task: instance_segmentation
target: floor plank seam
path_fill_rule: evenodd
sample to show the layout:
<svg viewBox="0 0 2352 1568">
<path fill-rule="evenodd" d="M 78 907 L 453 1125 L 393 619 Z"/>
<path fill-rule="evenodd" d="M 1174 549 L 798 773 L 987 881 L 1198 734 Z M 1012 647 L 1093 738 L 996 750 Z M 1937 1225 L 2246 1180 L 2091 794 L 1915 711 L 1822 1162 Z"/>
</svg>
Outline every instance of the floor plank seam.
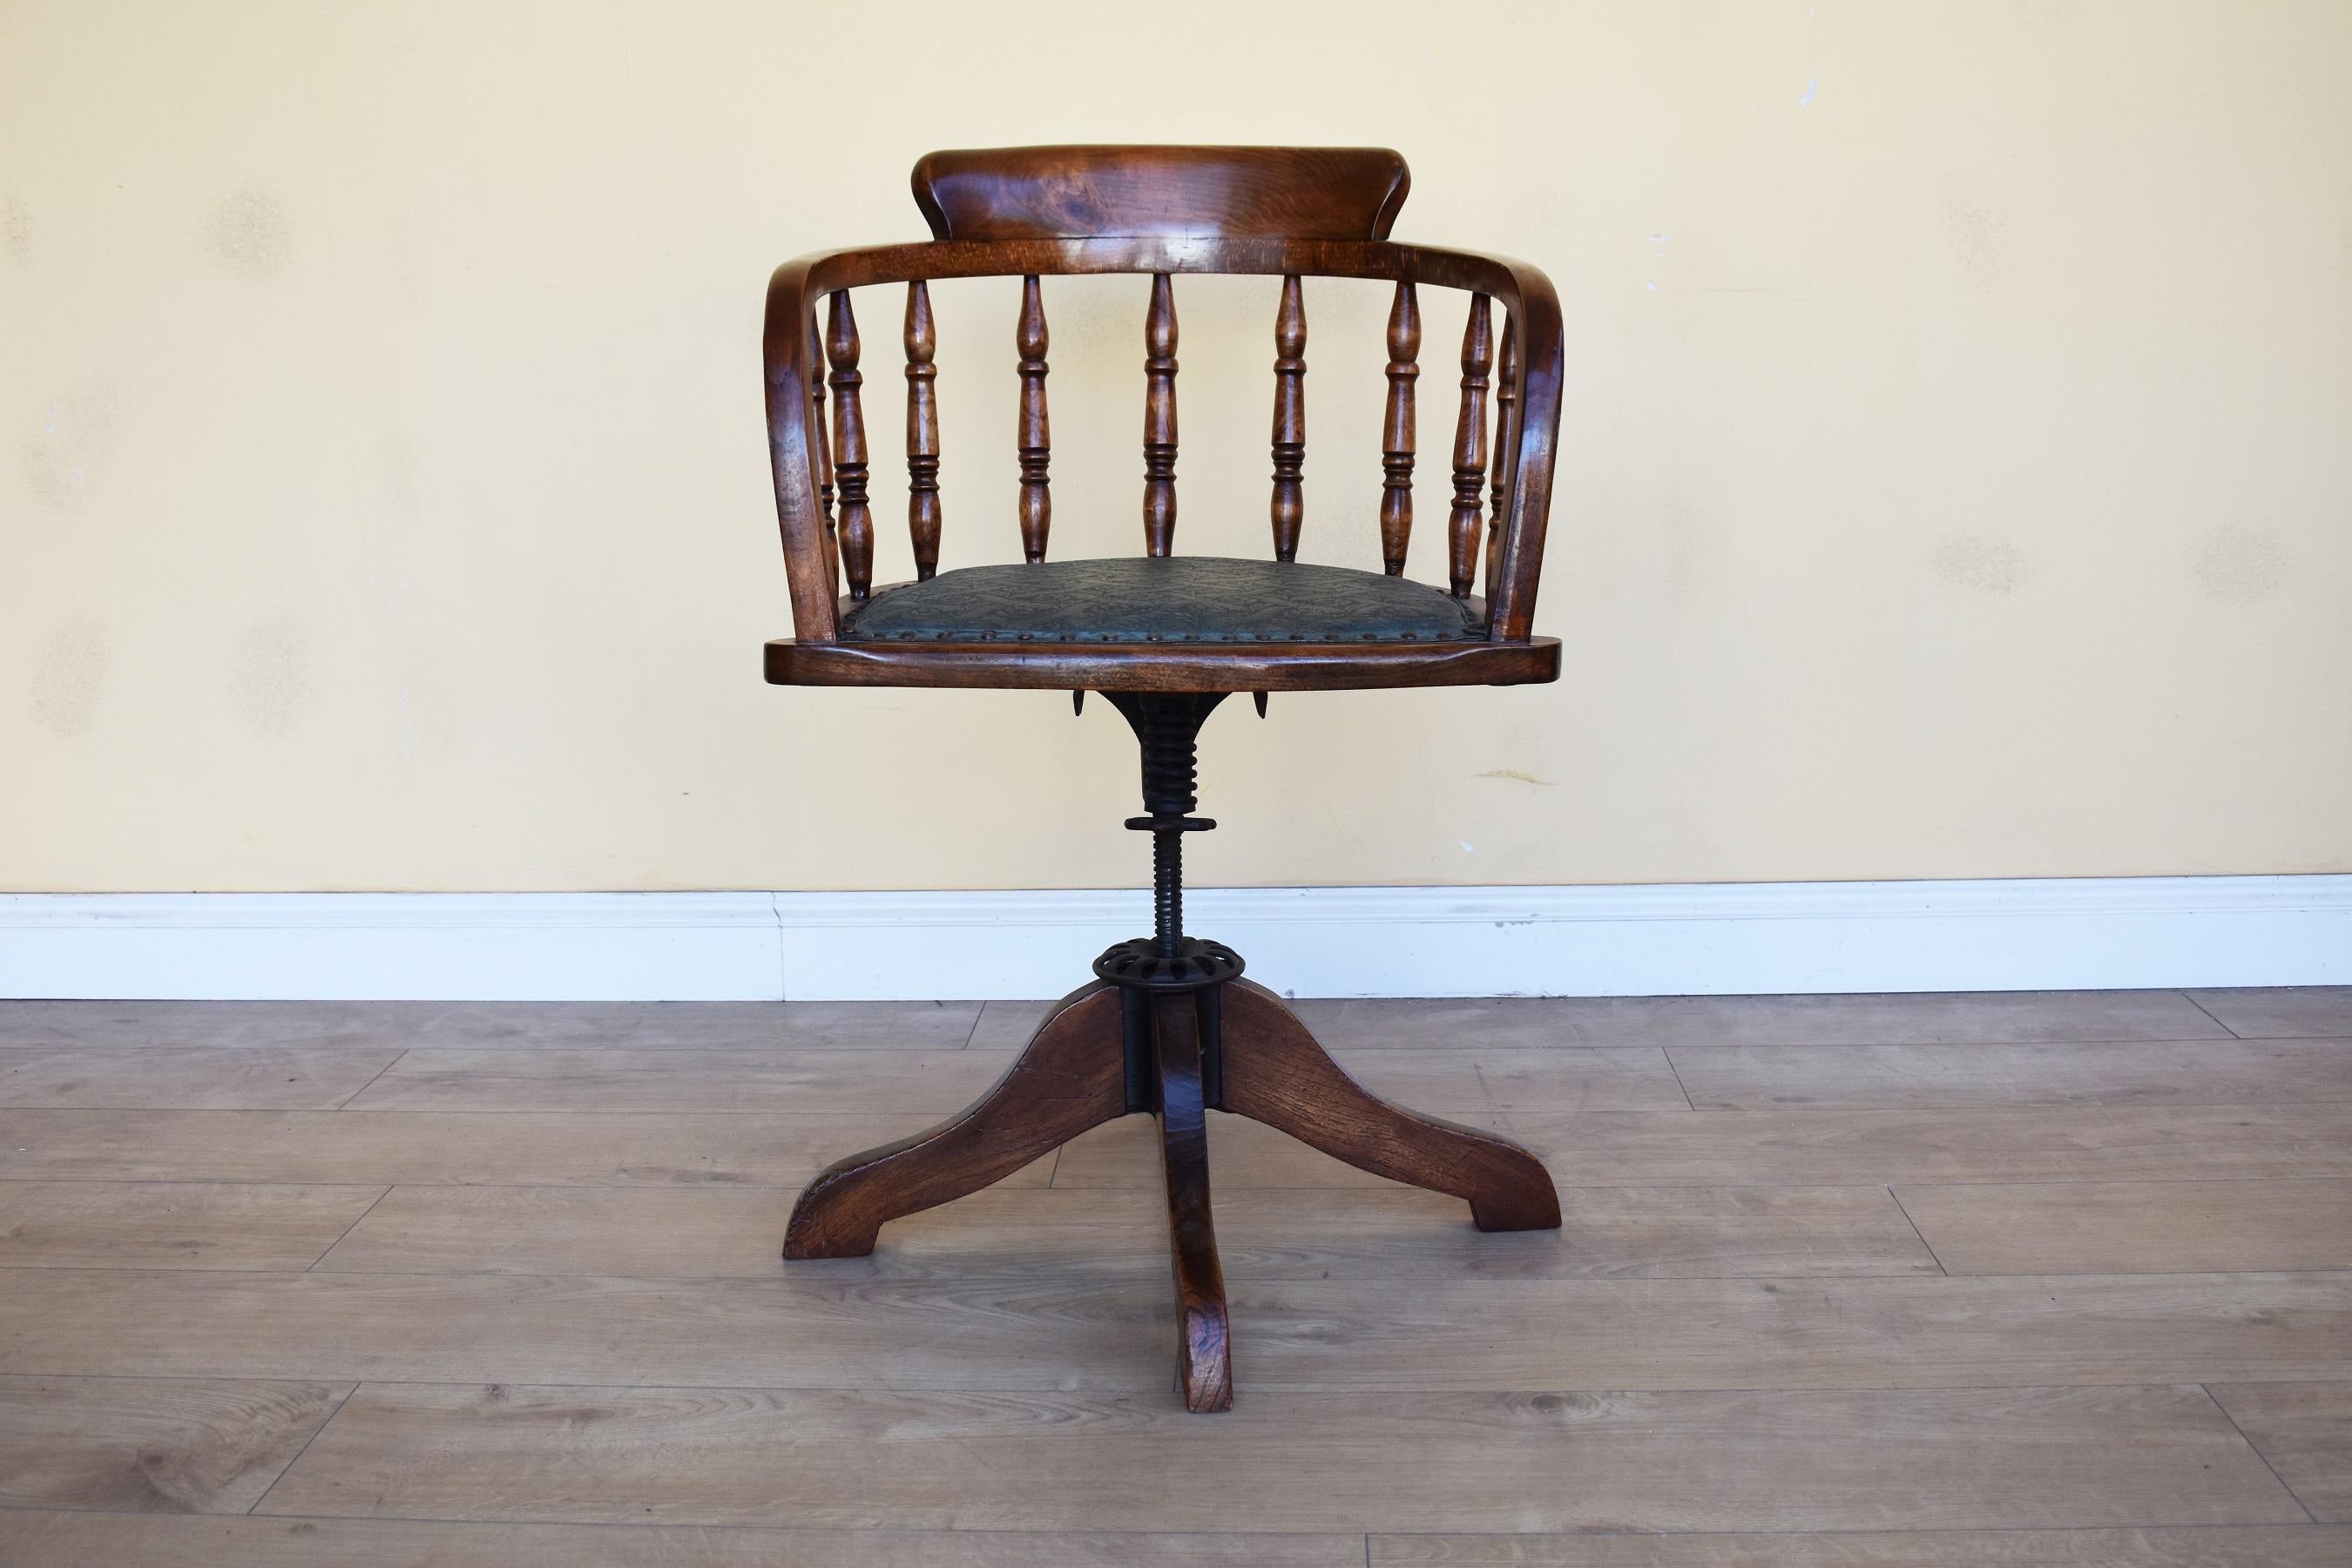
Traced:
<svg viewBox="0 0 2352 1568">
<path fill-rule="evenodd" d="M 2218 1397 L 2208 1384 L 2200 1383 L 2200 1388 L 2237 1435 L 2264 1465 L 2266 1468 L 2286 1495 L 2315 1525 L 2321 1522 L 2309 1506 L 2278 1471 L 2267 1453 L 2244 1432 L 2236 1418 Z"/>
<path fill-rule="evenodd" d="M 982 1537 L 1048 1537 L 1087 1540 L 1122 1540 L 1131 1538 L 1202 1537 L 1234 1541 L 1342 1539 L 1352 1531 L 1231 1530 L 1202 1525 L 1166 1531 L 1128 1531 L 1082 1528 L 866 1526 L 758 1522 L 740 1523 L 695 1520 L 647 1522 L 589 1519 L 488 1519 L 478 1516 L 397 1513 L 341 1514 L 290 1511 L 244 1515 L 159 1515 L 148 1510 L 0 1504 L 0 1512 L 73 1512 L 128 1519 L 177 1517 L 195 1520 L 247 1517 L 272 1521 L 332 1523 L 431 1524 L 514 1531 L 548 1529 L 667 1532 L 728 1532 L 756 1535 Z M 2257 1528 L 2253 1526 L 2183 1526 L 2164 1528 Z M 2268 1528 L 2309 1529 L 2300 1524 Z"/>
<path fill-rule="evenodd" d="M 256 1514 L 269 1494 L 300 1459 L 311 1445 L 335 1418 L 363 1384 L 356 1380 L 287 1463 L 245 1512 L 247 1517 Z"/>
<path fill-rule="evenodd" d="M 1291 1399 L 1375 1397 L 1408 1401 L 1432 1394 L 1497 1400 L 1549 1394 L 1602 1399 L 1625 1395 L 1706 1398 L 1723 1395 L 1814 1395 L 1835 1396 L 2027 1393 L 2076 1394 L 2097 1391 L 2143 1391 L 2197 1388 L 2212 1396 L 2193 1376 L 2074 1382 L 1779 1384 L 1562 1385 L 1526 1383 L 1505 1385 L 1403 1382 L 1372 1388 L 1354 1384 L 1260 1383 L 1259 1394 Z M 622 1393 L 682 1391 L 705 1394 L 912 1395 L 993 1400 L 1029 1398 L 1150 1403 L 1181 1430 L 1185 1411 L 1169 1403 L 1166 1378 L 1138 1373 L 1133 1382 L 1075 1387 L 1065 1382 L 1023 1385 L 878 1382 L 850 1384 L 698 1383 L 667 1379 L 590 1383 L 499 1376 L 456 1378 L 368 1377 L 354 1384 L 376 1389 L 476 1390 L 495 1386 L 504 1389 Z M 83 1371 L 12 1370 L 0 1373 L 0 1383 L 49 1380 L 124 1383 L 332 1384 L 342 1377 L 290 1373 L 101 1373 Z M 2307 1377 L 2262 1376 L 2264 1383 L 2334 1386 L 2348 1381 L 2341 1370 Z M 2311 1518 L 2313 1523 L 2352 1523 Z"/>
<path fill-rule="evenodd" d="M 1748 1537 L 1906 1537 L 1929 1539 L 1956 1536 L 2088 1535 L 2129 1533 L 2137 1531 L 2206 1532 L 2271 1531 L 2294 1532 L 2352 1531 L 2352 1525 L 2324 1521 L 2272 1521 L 2242 1522 L 2203 1521 L 2175 1524 L 1984 1525 L 1908 1527 L 1869 1524 L 1798 1529 L 1756 1528 L 1668 1531 L 1589 1529 L 1553 1531 L 1385 1531 L 1371 1532 L 1373 1542 L 1434 1540 L 1570 1541 L 1613 1539 L 1655 1541 L 1735 1539 Z"/>
<path fill-rule="evenodd" d="M 1948 1278 L 1954 1277 L 1902 1201 L 1893 1184 L 1888 1184 L 1885 1189 L 1921 1244 L 1936 1265 L 1939 1274 Z"/>
<path fill-rule="evenodd" d="M 1683 1095 L 1687 1108 L 1696 1114 L 1697 1110 L 1695 1100 L 1682 1077 L 1678 1065 L 1674 1061 L 1672 1050 L 1662 1045 L 1659 1048 L 1660 1054 L 1666 1063 L 1679 1090 Z"/>
<path fill-rule="evenodd" d="M 331 1109 L 335 1110 L 341 1110 L 362 1095 L 378 1080 L 395 1067 L 410 1054 L 410 1049 L 404 1047 L 373 1077 Z"/>
<path fill-rule="evenodd" d="M 1079 1540 L 1188 1537 L 1241 1540 L 1309 1540 L 1358 1533 L 1350 1531 L 1238 1531 L 1195 1527 L 1168 1531 L 1123 1531 L 1022 1527 L 932 1528 L 890 1525 L 854 1526 L 688 1521 L 646 1523 L 593 1520 L 486 1519 L 479 1516 L 287 1512 L 267 1514 L 161 1514 L 149 1510 L 43 1503 L 0 1503 L 0 1514 L 71 1514 L 131 1521 L 184 1521 L 191 1524 L 247 1517 L 273 1522 L 341 1524 L 427 1524 L 495 1531 L 619 1530 L 647 1532 L 738 1533 L 761 1535 L 1059 1538 Z M 1904 1537 L 1927 1540 L 1958 1537 L 2121 1535 L 2140 1532 L 2228 1534 L 2263 1532 L 2325 1534 L 2352 1532 L 2352 1526 L 2339 1522 L 2273 1521 L 1927 1527 L 1858 1525 L 1803 1529 L 1637 1530 L 1580 1528 L 1557 1531 L 1379 1531 L 1364 1535 L 1368 1552 L 1379 1543 L 1433 1540 L 1521 1542 L 1650 1541 Z"/>
<path fill-rule="evenodd" d="M 2242 1039 L 2247 1037 L 2239 1034 L 2234 1028 L 2207 1007 L 2193 993 L 2183 990 L 2178 993 L 2191 1005 L 2233 1038 Z"/>
<path fill-rule="evenodd" d="M 308 1266 L 305 1272 L 314 1272 L 353 1230 L 390 1195 L 396 1184 L 386 1184 L 374 1200 Z"/>
</svg>

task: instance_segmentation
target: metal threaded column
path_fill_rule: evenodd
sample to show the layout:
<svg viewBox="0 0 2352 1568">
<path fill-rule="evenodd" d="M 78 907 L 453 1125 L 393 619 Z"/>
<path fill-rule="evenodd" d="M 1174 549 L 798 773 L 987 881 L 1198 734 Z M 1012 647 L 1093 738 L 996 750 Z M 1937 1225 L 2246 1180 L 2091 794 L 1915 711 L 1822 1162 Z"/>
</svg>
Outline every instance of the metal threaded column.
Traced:
<svg viewBox="0 0 2352 1568">
<path fill-rule="evenodd" d="M 1188 816 L 1197 805 L 1197 731 L 1204 714 L 1192 700 L 1144 697 L 1136 705 L 1143 721 L 1137 726 L 1141 752 L 1141 792 L 1148 816 L 1130 822 L 1129 826 L 1148 826 L 1153 836 L 1154 940 L 1163 957 L 1174 957 L 1182 937 L 1182 837 L 1185 832 L 1211 826 Z"/>
<path fill-rule="evenodd" d="M 1217 984 L 1242 973 L 1241 959 L 1221 944 L 1188 939 L 1183 932 L 1182 836 L 1215 827 L 1214 821 L 1189 815 L 1197 805 L 1197 734 L 1209 715 L 1223 699 L 1224 693 L 1104 693 L 1128 721 L 1140 744 L 1141 792 L 1147 815 L 1128 818 L 1126 827 L 1153 834 L 1153 936 L 1118 944 L 1096 963 L 1097 975 L 1128 985 L 1196 987 Z"/>
<path fill-rule="evenodd" d="M 1174 832 L 1159 832 L 1153 837 L 1155 942 L 1163 957 L 1175 957 L 1182 936 L 1181 834 Z"/>
</svg>

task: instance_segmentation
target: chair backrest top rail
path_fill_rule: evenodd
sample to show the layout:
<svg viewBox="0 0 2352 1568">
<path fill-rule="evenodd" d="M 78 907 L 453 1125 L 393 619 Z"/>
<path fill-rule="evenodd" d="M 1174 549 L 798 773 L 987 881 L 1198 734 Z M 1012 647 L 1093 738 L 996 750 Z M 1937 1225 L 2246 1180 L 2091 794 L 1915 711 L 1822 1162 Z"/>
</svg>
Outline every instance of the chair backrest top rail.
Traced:
<svg viewBox="0 0 2352 1568">
<path fill-rule="evenodd" d="M 937 238 L 995 239 L 1152 235 L 1264 235 L 1344 239 L 1385 239 L 1410 189 L 1410 173 L 1401 153 L 1383 148 L 1079 144 L 939 151 L 921 157 L 910 175 L 914 196 Z"/>
</svg>

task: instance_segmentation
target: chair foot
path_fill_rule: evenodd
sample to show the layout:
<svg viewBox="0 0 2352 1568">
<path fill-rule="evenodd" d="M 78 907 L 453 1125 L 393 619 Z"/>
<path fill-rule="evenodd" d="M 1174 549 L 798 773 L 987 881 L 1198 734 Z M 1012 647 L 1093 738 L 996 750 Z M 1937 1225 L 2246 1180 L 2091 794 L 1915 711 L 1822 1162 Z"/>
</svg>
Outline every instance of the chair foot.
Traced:
<svg viewBox="0 0 2352 1568">
<path fill-rule="evenodd" d="M 1202 1034 L 1196 991 L 1154 994 L 1150 1005 L 1159 1089 L 1162 1155 L 1169 1208 L 1179 1337 L 1177 1383 L 1189 1411 L 1206 1414 L 1230 1409 L 1233 1392 L 1229 1319 L 1211 1207 L 1203 1092 Z"/>
<path fill-rule="evenodd" d="M 1488 1232 L 1557 1228 L 1562 1224 L 1557 1193 L 1547 1172 L 1530 1151 L 1509 1138 L 1408 1111 L 1380 1098 L 1350 1079 L 1275 992 L 1242 978 L 1223 987 L 1222 1108 L 1276 1128 L 1360 1170 L 1466 1199 L 1476 1228 Z"/>
<path fill-rule="evenodd" d="M 1097 982 L 1067 995 L 1054 1006 L 1008 1071 L 971 1106 L 926 1131 L 839 1160 L 819 1174 L 796 1202 L 782 1253 L 788 1261 L 870 1254 L 881 1225 L 986 1187 L 1094 1126 L 1128 1113 L 1121 1001 L 1117 988 Z"/>
</svg>

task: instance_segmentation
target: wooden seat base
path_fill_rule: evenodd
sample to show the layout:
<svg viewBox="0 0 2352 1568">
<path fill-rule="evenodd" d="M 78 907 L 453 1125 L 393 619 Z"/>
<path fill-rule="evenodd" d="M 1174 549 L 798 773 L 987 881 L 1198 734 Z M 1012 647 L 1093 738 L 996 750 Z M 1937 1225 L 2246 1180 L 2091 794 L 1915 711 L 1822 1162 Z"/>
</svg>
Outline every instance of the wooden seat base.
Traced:
<svg viewBox="0 0 2352 1568">
<path fill-rule="evenodd" d="M 1201 989 L 1149 991 L 1095 982 L 1057 1002 L 1004 1076 L 970 1107 L 928 1131 L 835 1162 L 804 1191 L 793 1212 L 782 1253 L 790 1260 L 870 1254 L 882 1224 L 983 1188 L 1093 1127 L 1134 1111 L 1159 1116 L 1177 1297 L 1178 1384 L 1191 1411 L 1228 1409 L 1233 1394 L 1229 1321 L 1211 1209 L 1204 1110 L 1219 1109 L 1273 1126 L 1363 1171 L 1466 1199 L 1475 1226 L 1488 1231 L 1558 1228 L 1561 1219 L 1555 1188 L 1539 1162 L 1515 1141 L 1397 1108 L 1354 1082 L 1276 994 L 1243 978 Z"/>
</svg>

